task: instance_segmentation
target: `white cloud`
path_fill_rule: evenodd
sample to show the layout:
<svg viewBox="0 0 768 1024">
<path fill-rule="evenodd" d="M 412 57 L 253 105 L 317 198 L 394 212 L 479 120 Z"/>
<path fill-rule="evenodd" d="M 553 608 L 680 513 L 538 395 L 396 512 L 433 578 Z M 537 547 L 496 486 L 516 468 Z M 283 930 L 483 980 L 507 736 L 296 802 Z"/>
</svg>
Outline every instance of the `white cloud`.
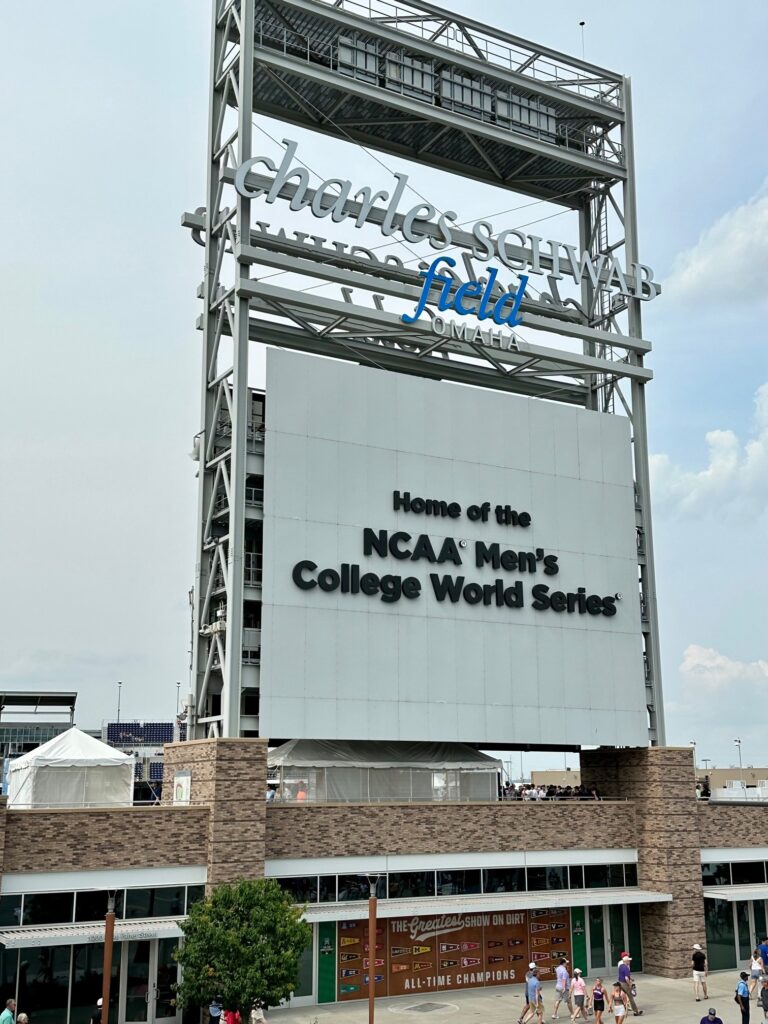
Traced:
<svg viewBox="0 0 768 1024">
<path fill-rule="evenodd" d="M 745 662 L 732 659 L 713 648 L 692 644 L 685 649 L 679 669 L 685 686 L 698 692 L 705 691 L 711 693 L 723 691 L 736 684 L 752 683 L 765 684 L 768 680 L 768 661 L 762 659 L 750 662 Z"/>
<path fill-rule="evenodd" d="M 727 212 L 701 235 L 696 245 L 678 255 L 675 259 L 669 279 L 663 284 L 668 297 L 686 300 L 710 299 L 718 293 L 726 291 L 729 299 L 738 298 L 762 303 L 766 301 L 765 281 L 768 274 L 768 182 L 745 203 Z"/>
<path fill-rule="evenodd" d="M 654 502 L 658 507 L 668 506 L 687 513 L 704 512 L 708 506 L 716 507 L 719 512 L 728 507 L 742 514 L 758 514 L 768 506 L 768 384 L 763 384 L 755 393 L 754 437 L 742 443 L 732 430 L 714 429 L 705 435 L 708 452 L 708 462 L 705 468 L 698 470 L 686 469 L 672 462 L 666 454 L 651 455 L 652 490 Z"/>
</svg>

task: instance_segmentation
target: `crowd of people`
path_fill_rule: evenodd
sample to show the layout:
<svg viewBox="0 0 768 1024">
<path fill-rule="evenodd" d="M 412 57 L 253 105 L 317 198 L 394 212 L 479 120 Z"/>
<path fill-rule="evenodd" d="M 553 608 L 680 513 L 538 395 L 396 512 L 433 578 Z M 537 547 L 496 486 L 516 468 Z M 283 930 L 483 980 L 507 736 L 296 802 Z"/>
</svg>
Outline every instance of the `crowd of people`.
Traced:
<svg viewBox="0 0 768 1024">
<path fill-rule="evenodd" d="M 587 787 L 582 785 L 572 786 L 549 785 L 523 784 L 516 785 L 508 781 L 502 788 L 500 798 L 504 800 L 567 800 L 571 799 L 586 800 L 601 800 L 602 798 L 595 787 Z"/>
<path fill-rule="evenodd" d="M 569 962 L 566 957 L 561 957 L 555 973 L 555 998 L 551 1020 L 558 1020 L 560 1007 L 565 1003 L 572 1024 L 579 1018 L 588 1021 L 590 1012 L 594 1013 L 595 1024 L 602 1024 L 603 1015 L 606 1011 L 613 1016 L 616 1024 L 624 1024 L 629 1007 L 635 1016 L 643 1015 L 643 1010 L 639 1009 L 635 999 L 637 991 L 631 972 L 631 956 L 624 950 L 617 965 L 617 977 L 615 982 L 607 984 L 599 976 L 589 989 L 580 968 L 575 967 L 571 973 Z M 542 1024 L 545 1014 L 542 986 L 537 965 L 533 962 L 528 965 L 525 980 L 525 1005 L 517 1024 L 531 1024 L 536 1019 Z"/>
</svg>

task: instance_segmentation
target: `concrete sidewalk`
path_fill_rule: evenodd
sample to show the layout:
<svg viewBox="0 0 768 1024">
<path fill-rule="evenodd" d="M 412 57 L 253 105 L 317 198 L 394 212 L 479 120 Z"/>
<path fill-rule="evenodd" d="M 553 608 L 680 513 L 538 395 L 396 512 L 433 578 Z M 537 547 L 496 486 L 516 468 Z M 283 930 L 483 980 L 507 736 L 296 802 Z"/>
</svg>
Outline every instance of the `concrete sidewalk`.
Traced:
<svg viewBox="0 0 768 1024">
<path fill-rule="evenodd" d="M 487 1024 L 515 1024 L 523 1006 L 522 985 L 513 985 L 461 991 L 442 991 L 376 1000 L 376 1024 L 386 1024 L 398 1018 L 404 1023 L 411 1018 L 426 1024 L 456 1024 L 459 1020 Z M 738 978 L 738 970 L 711 974 L 708 980 L 709 999 L 698 1003 L 694 1001 L 692 979 L 673 980 L 637 975 L 638 1005 L 644 1011 L 643 1020 L 649 1018 L 656 1024 L 698 1024 L 711 1005 L 726 1024 L 741 1024 L 741 1015 L 733 997 Z M 276 1024 L 348 1024 L 368 1024 L 368 1000 L 356 1000 L 349 1002 L 269 1011 L 268 1019 Z M 555 986 L 550 982 L 544 986 L 545 1012 L 544 1024 L 550 1024 Z M 751 1024 L 763 1024 L 763 1013 L 753 1000 L 751 1006 Z M 560 1006 L 560 1024 L 568 1024 L 567 1007 Z M 605 1013 L 604 1024 L 613 1024 L 613 1017 Z M 602 979 L 608 984 L 614 980 L 612 974 Z M 636 1021 L 630 1012 L 626 1024 Z M 594 979 L 587 979 L 590 989 Z"/>
</svg>

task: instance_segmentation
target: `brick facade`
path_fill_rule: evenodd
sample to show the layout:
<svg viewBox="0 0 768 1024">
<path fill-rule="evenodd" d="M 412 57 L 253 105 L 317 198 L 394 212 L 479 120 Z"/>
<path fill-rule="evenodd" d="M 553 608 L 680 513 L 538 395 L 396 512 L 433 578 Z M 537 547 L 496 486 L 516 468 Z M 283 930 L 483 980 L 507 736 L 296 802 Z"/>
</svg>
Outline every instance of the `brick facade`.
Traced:
<svg viewBox="0 0 768 1024">
<path fill-rule="evenodd" d="M 608 802 L 511 802 L 490 804 L 388 805 L 268 805 L 267 812 L 266 853 L 267 858 L 350 856 L 486 852 L 532 849 L 543 850 L 635 847 L 635 814 L 633 805 L 620 805 L 627 830 L 617 837 L 614 829 L 616 806 Z"/>
<path fill-rule="evenodd" d="M 641 910 L 644 968 L 647 972 L 665 977 L 686 977 L 690 970 L 690 951 L 693 941 L 703 941 L 705 933 L 701 870 L 699 820 L 695 795 L 695 776 L 692 749 L 686 748 L 601 749 L 581 752 L 582 779 L 587 786 L 596 785 L 607 797 L 631 799 L 635 803 L 639 885 L 646 889 L 671 893 L 675 899 L 670 903 L 644 905 Z"/>
<path fill-rule="evenodd" d="M 191 771 L 191 805 L 206 805 L 211 809 L 208 827 L 208 884 L 214 885 L 242 878 L 255 878 L 263 875 L 266 831 L 266 804 L 265 800 L 268 742 L 261 739 L 220 739 L 192 741 L 165 746 L 166 779 L 171 784 L 175 770 L 182 769 Z M 165 785 L 166 792 L 171 799 L 173 785 Z"/>
<path fill-rule="evenodd" d="M 733 804 L 713 804 L 699 801 L 697 807 L 700 846 L 706 848 L 768 846 L 768 816 L 765 805 Z"/>
<path fill-rule="evenodd" d="M 2 869 L 4 873 L 91 870 L 204 864 L 206 860 L 209 811 L 205 808 L 179 808 L 156 806 L 139 806 L 107 809 L 52 809 L 4 811 L 4 854 Z"/>
</svg>

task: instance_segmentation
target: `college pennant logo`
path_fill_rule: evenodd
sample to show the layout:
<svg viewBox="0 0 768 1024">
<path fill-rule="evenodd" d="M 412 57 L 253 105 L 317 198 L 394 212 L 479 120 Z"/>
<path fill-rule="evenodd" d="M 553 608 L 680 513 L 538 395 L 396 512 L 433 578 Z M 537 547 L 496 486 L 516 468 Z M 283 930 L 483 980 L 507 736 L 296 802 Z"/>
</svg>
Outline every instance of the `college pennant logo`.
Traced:
<svg viewBox="0 0 768 1024">
<path fill-rule="evenodd" d="M 378 974 L 374 976 L 374 981 L 376 985 L 384 980 L 384 975 Z M 369 984 L 369 976 L 367 973 L 364 977 L 364 981 L 366 985 Z"/>
<path fill-rule="evenodd" d="M 478 966 L 482 962 L 480 958 L 471 958 L 463 957 L 461 960 L 461 966 L 464 967 Z"/>
<path fill-rule="evenodd" d="M 411 951 L 413 955 L 418 955 L 431 952 L 433 947 L 425 945 L 420 946 L 413 946 Z"/>
<path fill-rule="evenodd" d="M 461 945 L 461 951 L 464 952 L 481 949 L 481 944 L 478 942 L 462 942 Z"/>
<path fill-rule="evenodd" d="M 340 972 L 340 977 L 345 978 L 358 976 L 360 972 L 358 969 L 342 969 Z"/>
<path fill-rule="evenodd" d="M 396 946 L 390 948 L 390 956 L 400 956 L 405 955 L 410 953 L 410 947 L 402 947 Z"/>
<path fill-rule="evenodd" d="M 523 944 L 525 940 L 519 939 L 509 939 L 507 943 L 508 947 L 514 947 Z"/>
<path fill-rule="evenodd" d="M 340 960 L 343 962 L 351 962 L 356 961 L 360 959 L 360 955 L 356 953 L 340 953 Z"/>
<path fill-rule="evenodd" d="M 412 971 L 417 972 L 427 970 L 431 970 L 433 966 L 431 962 L 414 961 L 412 965 Z"/>
<path fill-rule="evenodd" d="M 340 991 L 342 994 L 351 993 L 359 991 L 360 986 L 356 984 L 341 984 L 340 987 Z"/>
<path fill-rule="evenodd" d="M 501 940 L 489 940 L 487 943 L 488 948 L 495 948 L 503 946 L 504 942 Z"/>
<path fill-rule="evenodd" d="M 443 968 L 457 967 L 459 965 L 459 961 L 455 959 L 450 959 L 446 960 L 440 959 L 440 967 Z"/>
<path fill-rule="evenodd" d="M 448 943 L 440 943 L 439 949 L 440 953 L 455 952 L 460 950 L 460 944 Z"/>
<path fill-rule="evenodd" d="M 384 959 L 376 959 L 372 965 L 376 968 L 380 967 L 384 965 Z M 363 962 L 363 967 L 367 969 L 371 966 L 370 960 L 366 958 Z"/>
<path fill-rule="evenodd" d="M 394 973 L 406 971 L 410 969 L 410 965 L 403 963 L 398 964 L 391 964 L 391 972 Z"/>
<path fill-rule="evenodd" d="M 505 961 L 505 957 L 501 956 L 489 956 L 488 959 L 488 963 L 492 965 L 493 964 L 502 963 Z"/>
<path fill-rule="evenodd" d="M 359 944 L 360 940 L 359 938 L 345 937 L 341 937 L 340 942 L 341 947 L 355 945 Z"/>
<path fill-rule="evenodd" d="M 566 924 L 561 922 L 562 923 L 552 923 L 549 928 L 554 931 L 555 930 L 563 930 L 566 928 Z"/>
</svg>

